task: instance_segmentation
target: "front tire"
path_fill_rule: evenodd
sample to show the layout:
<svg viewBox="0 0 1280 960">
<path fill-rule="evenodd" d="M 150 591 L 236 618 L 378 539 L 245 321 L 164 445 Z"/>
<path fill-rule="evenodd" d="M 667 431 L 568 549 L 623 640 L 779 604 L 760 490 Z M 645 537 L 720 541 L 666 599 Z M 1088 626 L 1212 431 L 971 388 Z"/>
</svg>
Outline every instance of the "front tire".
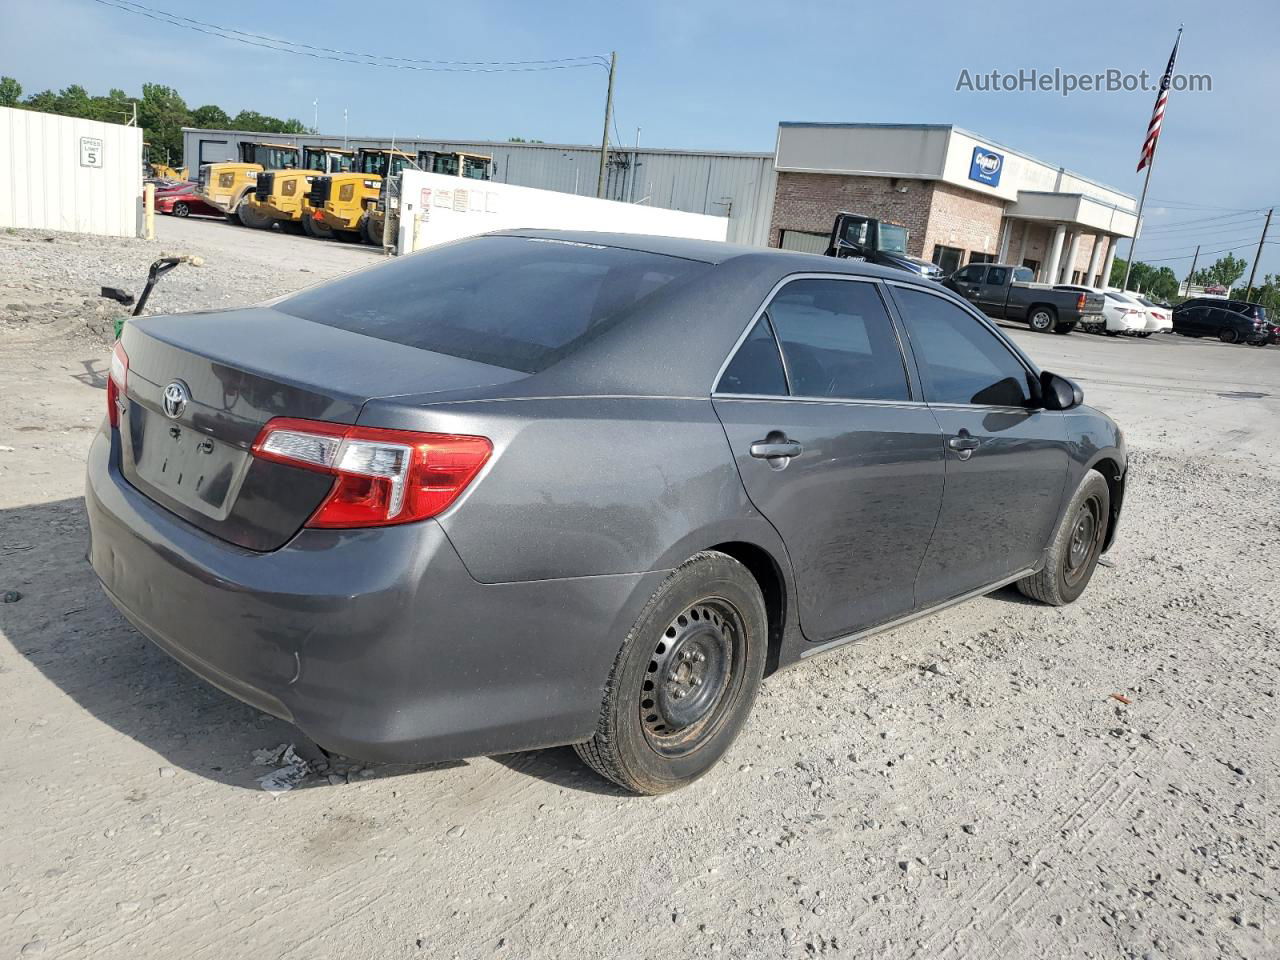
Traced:
<svg viewBox="0 0 1280 960">
<path fill-rule="evenodd" d="M 1092 469 L 1079 486 L 1060 521 L 1040 571 L 1017 582 L 1018 591 L 1031 598 L 1053 606 L 1060 606 L 1073 602 L 1084 592 L 1095 570 L 1110 520 L 1109 488 L 1104 476 Z"/>
<path fill-rule="evenodd" d="M 1051 308 L 1043 306 L 1036 306 L 1028 318 L 1028 325 L 1034 332 L 1046 333 L 1051 331 L 1056 323 L 1056 314 Z"/>
<path fill-rule="evenodd" d="M 752 708 L 763 672 L 767 649 L 767 613 L 760 587 L 748 570 L 729 555 L 706 550 L 687 560 L 662 583 L 623 642 L 607 682 L 596 731 L 591 740 L 574 746 L 580 758 L 597 772 L 634 793 L 656 795 L 689 784 L 710 770 L 735 740 Z"/>
<path fill-rule="evenodd" d="M 241 201 L 236 210 L 236 216 L 240 223 L 247 227 L 258 229 L 269 229 L 272 222 L 271 218 L 258 212 L 246 201 Z"/>
</svg>

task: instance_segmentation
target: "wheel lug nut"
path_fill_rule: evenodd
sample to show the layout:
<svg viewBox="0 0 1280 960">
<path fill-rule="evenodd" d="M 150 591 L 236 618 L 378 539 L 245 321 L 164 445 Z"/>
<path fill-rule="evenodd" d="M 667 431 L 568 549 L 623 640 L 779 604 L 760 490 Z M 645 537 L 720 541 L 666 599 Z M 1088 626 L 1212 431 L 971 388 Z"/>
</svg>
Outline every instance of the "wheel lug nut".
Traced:
<svg viewBox="0 0 1280 960">
<path fill-rule="evenodd" d="M 678 673 L 673 671 L 668 674 L 668 680 L 672 682 L 677 682 L 679 679 Z"/>
<path fill-rule="evenodd" d="M 695 660 L 698 662 L 705 662 L 706 658 L 705 654 L 699 651 L 695 656 Z"/>
<path fill-rule="evenodd" d="M 702 681 L 700 677 L 695 676 L 690 681 L 692 686 L 697 687 L 701 685 Z"/>
</svg>

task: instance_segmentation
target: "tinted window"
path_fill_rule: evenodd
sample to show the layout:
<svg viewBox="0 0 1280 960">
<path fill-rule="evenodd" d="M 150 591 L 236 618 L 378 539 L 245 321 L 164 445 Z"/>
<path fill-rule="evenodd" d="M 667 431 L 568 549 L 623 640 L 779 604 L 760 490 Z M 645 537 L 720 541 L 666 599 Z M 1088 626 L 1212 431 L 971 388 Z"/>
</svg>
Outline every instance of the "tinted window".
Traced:
<svg viewBox="0 0 1280 960">
<path fill-rule="evenodd" d="M 783 288 L 770 304 L 769 313 L 787 364 L 792 394 L 798 396 L 882 400 L 907 400 L 910 396 L 901 352 L 890 320 L 874 284 L 854 281 L 810 279 L 794 281 Z"/>
<path fill-rule="evenodd" d="M 967 282 L 980 282 L 984 268 L 979 266 L 969 266 L 962 269 L 955 274 L 955 278 L 960 281 Z"/>
<path fill-rule="evenodd" d="M 688 280 L 710 268 L 706 263 L 598 245 L 504 237 L 484 237 L 397 259 L 381 267 L 362 271 L 289 298 L 275 305 L 277 310 L 312 321 L 404 345 L 531 373 L 543 370 L 625 320 L 666 287 Z"/>
<path fill-rule="evenodd" d="M 1034 271 L 1026 266 L 1014 268 L 1014 282 L 1030 283 L 1034 281 Z"/>
<path fill-rule="evenodd" d="M 992 267 L 988 272 L 987 283 L 994 285 L 1005 285 L 1008 280 L 1008 269 L 1003 267 Z"/>
<path fill-rule="evenodd" d="M 915 290 L 896 288 L 895 297 L 901 302 L 903 316 L 920 369 L 927 401 L 941 403 L 1021 406 L 1029 400 L 1028 371 L 1003 343 L 976 319 L 943 298 Z"/>
<path fill-rule="evenodd" d="M 740 346 L 720 379 L 717 390 L 723 393 L 785 396 L 787 392 L 785 375 L 777 343 L 767 318 L 762 316 L 754 325 L 751 331 Z"/>
</svg>

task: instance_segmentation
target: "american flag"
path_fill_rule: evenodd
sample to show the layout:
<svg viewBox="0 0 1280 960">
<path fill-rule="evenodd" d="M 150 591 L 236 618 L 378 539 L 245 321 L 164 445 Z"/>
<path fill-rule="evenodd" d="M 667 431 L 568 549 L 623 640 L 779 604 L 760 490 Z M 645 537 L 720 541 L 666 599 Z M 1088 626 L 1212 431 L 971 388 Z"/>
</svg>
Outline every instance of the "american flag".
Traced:
<svg viewBox="0 0 1280 960">
<path fill-rule="evenodd" d="M 1137 170 L 1139 172 L 1153 161 L 1156 146 L 1161 130 L 1182 30 L 1180 28 L 1165 72 L 1161 80 L 1158 95 L 1142 149 Z"/>
</svg>

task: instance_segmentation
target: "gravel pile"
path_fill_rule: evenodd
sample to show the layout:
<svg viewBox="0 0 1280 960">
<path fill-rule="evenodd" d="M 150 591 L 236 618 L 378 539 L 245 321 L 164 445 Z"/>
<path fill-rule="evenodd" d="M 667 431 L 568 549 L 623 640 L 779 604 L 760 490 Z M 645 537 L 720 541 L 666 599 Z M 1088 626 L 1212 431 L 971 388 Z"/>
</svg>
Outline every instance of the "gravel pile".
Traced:
<svg viewBox="0 0 1280 960">
<path fill-rule="evenodd" d="M 305 255 L 283 266 L 238 250 L 245 242 L 269 239 L 247 230 L 216 222 L 165 221 L 157 242 L 41 231 L 12 229 L 0 232 L 0 327 L 33 334 L 102 343 L 113 338 L 115 318 L 129 315 L 132 309 L 100 296 L 102 286 L 119 287 L 137 296 L 144 286 L 150 264 L 163 256 L 198 255 L 205 260 L 201 267 L 181 265 L 162 278 L 151 295 L 145 312 L 152 314 L 242 306 L 288 292 L 370 261 L 355 249 L 333 269 L 330 265 L 336 245 L 310 241 L 327 255 L 309 266 Z M 268 237 L 272 240 L 306 242 L 300 238 Z"/>
</svg>

